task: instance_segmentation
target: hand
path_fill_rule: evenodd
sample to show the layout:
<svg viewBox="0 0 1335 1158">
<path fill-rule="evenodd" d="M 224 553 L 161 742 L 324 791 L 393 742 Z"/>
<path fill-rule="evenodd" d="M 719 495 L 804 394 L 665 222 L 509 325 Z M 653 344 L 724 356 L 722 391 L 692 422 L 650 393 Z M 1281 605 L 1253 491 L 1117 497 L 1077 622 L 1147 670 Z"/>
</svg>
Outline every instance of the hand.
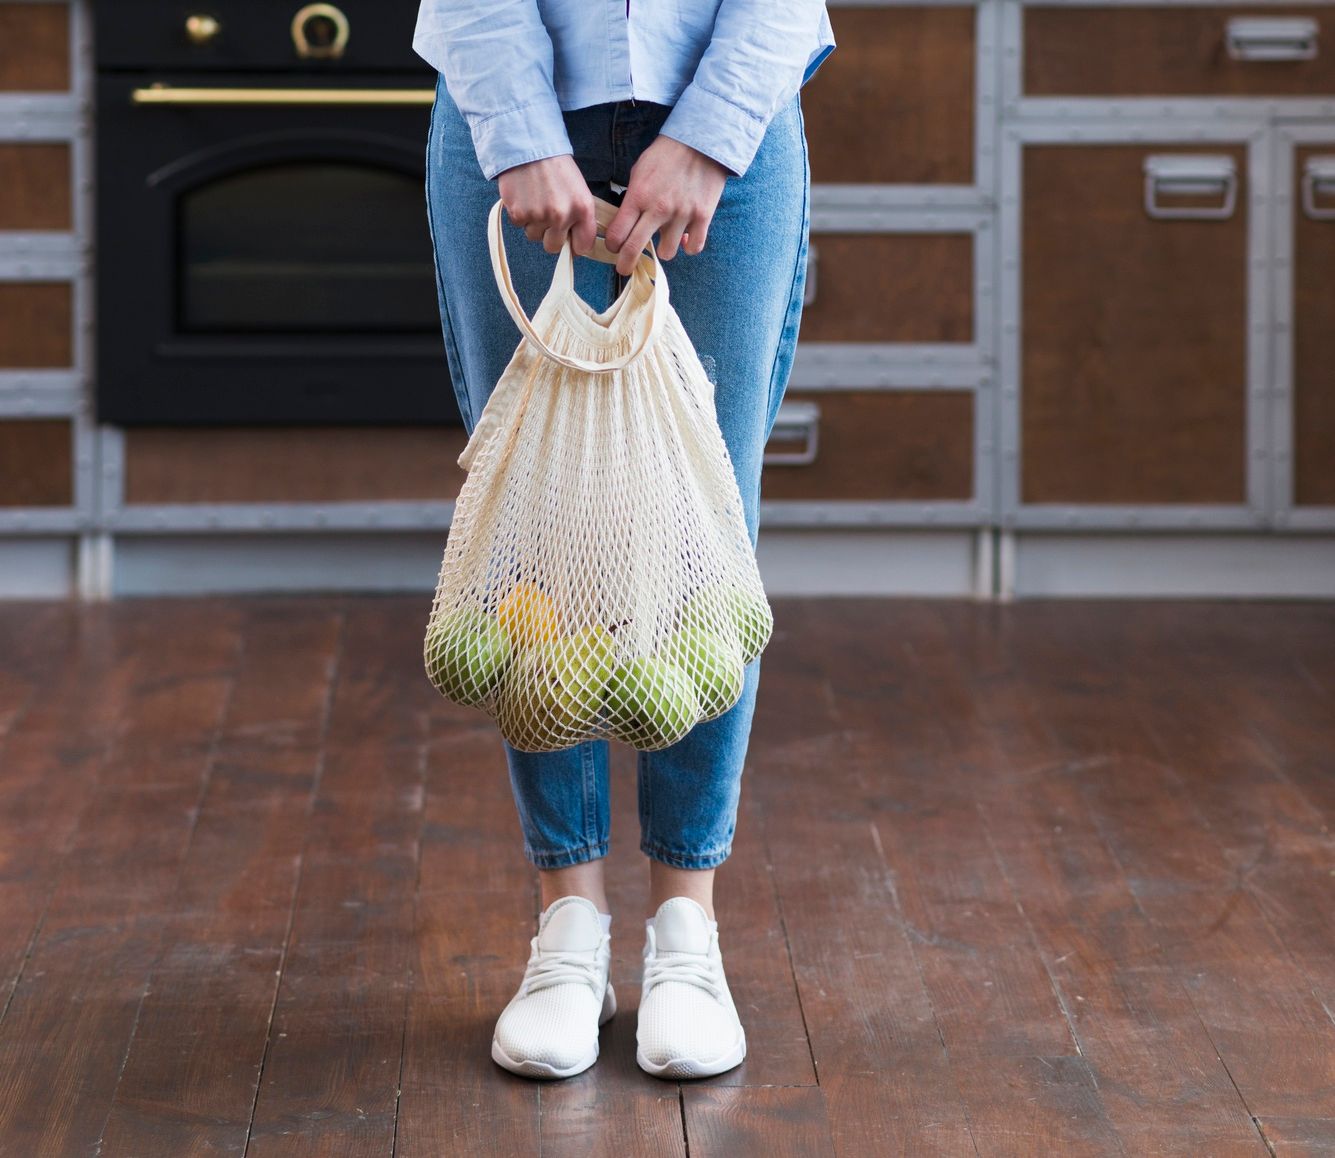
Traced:
<svg viewBox="0 0 1335 1158">
<path fill-rule="evenodd" d="M 596 234 L 596 223 L 593 195 L 571 154 L 562 154 L 511 167 L 498 174 L 498 192 L 511 221 L 525 228 L 526 236 L 533 241 L 540 241 L 548 253 L 559 253 L 569 234 L 575 254 L 588 256 L 592 251 Z"/>
<path fill-rule="evenodd" d="M 661 261 L 672 260 L 680 246 L 689 255 L 699 254 L 705 245 L 707 232 L 730 171 L 714 159 L 673 138 L 659 135 L 641 154 L 632 167 L 629 182 L 618 212 L 606 230 L 605 243 L 608 249 L 618 254 L 617 272 L 627 277 L 655 232 L 661 230 L 657 252 Z"/>
</svg>

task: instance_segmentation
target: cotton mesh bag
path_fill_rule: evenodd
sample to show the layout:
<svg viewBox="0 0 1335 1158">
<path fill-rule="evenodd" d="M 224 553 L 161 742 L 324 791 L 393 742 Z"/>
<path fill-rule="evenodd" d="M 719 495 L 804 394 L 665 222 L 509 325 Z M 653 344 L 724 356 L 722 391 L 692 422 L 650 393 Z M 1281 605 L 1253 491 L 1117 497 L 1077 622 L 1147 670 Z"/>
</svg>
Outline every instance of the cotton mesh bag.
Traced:
<svg viewBox="0 0 1335 1158">
<path fill-rule="evenodd" d="M 514 291 L 504 247 L 500 200 L 487 221 L 491 260 L 500 294 L 523 335 L 458 460 L 467 473 L 449 530 L 424 643 L 426 673 L 441 695 L 491 715 L 505 739 L 521 752 L 557 751 L 594 738 L 616 739 L 646 752 L 675 744 L 699 723 L 723 715 L 741 696 L 745 666 L 762 653 L 774 623 L 757 566 L 730 457 L 717 420 L 713 385 L 669 300 L 668 283 L 651 241 L 644 249 L 624 290 L 606 311 L 596 312 L 574 290 L 573 246 L 568 239 L 558 257 L 550 288 L 530 320 Z M 618 207 L 595 198 L 597 221 L 604 231 Z M 600 235 L 591 256 L 615 264 Z"/>
</svg>

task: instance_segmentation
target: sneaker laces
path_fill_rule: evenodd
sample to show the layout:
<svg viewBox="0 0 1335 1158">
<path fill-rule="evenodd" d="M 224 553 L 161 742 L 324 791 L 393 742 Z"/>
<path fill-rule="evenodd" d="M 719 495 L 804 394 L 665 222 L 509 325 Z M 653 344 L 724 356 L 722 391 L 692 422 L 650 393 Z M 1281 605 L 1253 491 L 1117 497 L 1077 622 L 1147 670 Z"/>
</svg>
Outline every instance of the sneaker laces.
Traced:
<svg viewBox="0 0 1335 1158">
<path fill-rule="evenodd" d="M 590 961 L 585 958 L 588 951 L 581 951 L 578 955 L 557 950 L 543 951 L 539 957 L 535 937 L 533 947 L 534 956 L 530 958 L 524 981 L 526 993 L 569 982 L 587 983 L 597 994 L 602 982 L 601 960 Z"/>
<path fill-rule="evenodd" d="M 660 954 L 645 962 L 642 980 L 642 997 L 656 984 L 667 981 L 676 981 L 692 985 L 708 992 L 717 1001 L 723 1001 L 722 987 L 719 982 L 713 961 L 707 957 L 688 954 L 665 955 Z"/>
</svg>

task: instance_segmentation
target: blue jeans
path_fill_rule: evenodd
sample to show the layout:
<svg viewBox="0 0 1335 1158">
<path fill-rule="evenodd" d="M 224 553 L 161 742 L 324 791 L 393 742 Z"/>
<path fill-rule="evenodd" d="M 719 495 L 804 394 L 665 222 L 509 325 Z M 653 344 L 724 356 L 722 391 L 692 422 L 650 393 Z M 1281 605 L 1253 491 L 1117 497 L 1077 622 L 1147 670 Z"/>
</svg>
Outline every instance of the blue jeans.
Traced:
<svg viewBox="0 0 1335 1158">
<path fill-rule="evenodd" d="M 714 383 L 718 420 L 734 466 L 753 546 L 757 539 L 762 455 L 788 382 L 798 335 L 808 253 L 810 173 L 798 95 L 774 117 L 745 176 L 728 178 L 700 255 L 682 253 L 664 263 L 672 303 Z M 427 151 L 427 200 L 448 366 L 465 427 L 470 432 L 521 338 L 494 282 L 486 237 L 487 214 L 498 197 L 498 184 L 482 175 L 465 120 L 439 79 Z M 731 848 L 761 660 L 748 664 L 741 697 L 728 713 L 698 725 L 674 746 L 637 755 L 638 797 L 642 852 L 654 859 L 679 868 L 711 869 L 727 858 Z M 559 868 L 607 855 L 610 835 L 608 740 L 589 741 L 556 753 L 519 752 L 502 739 L 527 857 L 537 868 Z M 563 113 L 577 165 L 595 196 L 619 204 L 610 183 L 627 186 L 631 165 L 656 136 L 670 107 L 628 100 Z M 506 249 L 517 294 L 530 317 L 550 287 L 556 258 L 509 220 L 503 215 Z M 596 309 L 607 309 L 624 284 L 610 264 L 576 257 L 575 290 Z"/>
</svg>

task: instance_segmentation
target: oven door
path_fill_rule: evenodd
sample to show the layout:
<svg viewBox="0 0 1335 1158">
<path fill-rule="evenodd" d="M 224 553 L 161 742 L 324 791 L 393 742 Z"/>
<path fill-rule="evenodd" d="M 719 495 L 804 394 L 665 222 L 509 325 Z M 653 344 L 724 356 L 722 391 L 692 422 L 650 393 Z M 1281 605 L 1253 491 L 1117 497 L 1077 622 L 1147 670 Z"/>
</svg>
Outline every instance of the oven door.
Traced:
<svg viewBox="0 0 1335 1158">
<path fill-rule="evenodd" d="M 445 359 L 424 194 L 425 154 L 430 114 L 429 89 L 403 75 L 348 77 L 252 74 L 197 77 L 108 75 L 99 79 L 97 189 L 98 419 L 116 424 L 307 423 L 460 423 Z"/>
</svg>

